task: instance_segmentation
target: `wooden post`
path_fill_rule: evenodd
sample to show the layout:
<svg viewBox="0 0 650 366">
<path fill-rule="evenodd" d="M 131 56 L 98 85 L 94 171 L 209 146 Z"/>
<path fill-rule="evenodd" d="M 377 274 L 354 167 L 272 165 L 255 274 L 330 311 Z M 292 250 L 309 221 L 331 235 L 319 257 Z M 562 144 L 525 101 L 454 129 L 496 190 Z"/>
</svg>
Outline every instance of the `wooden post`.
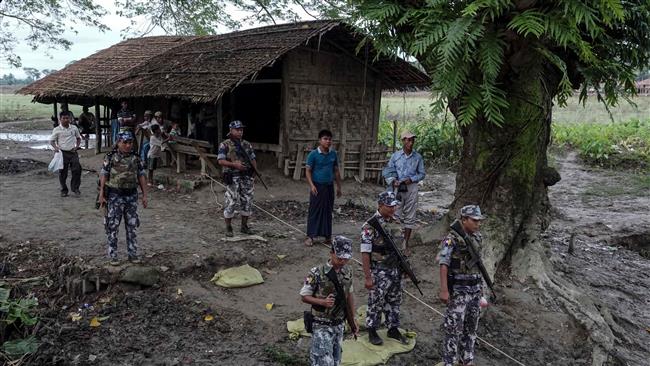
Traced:
<svg viewBox="0 0 650 366">
<path fill-rule="evenodd" d="M 297 155 L 294 172 L 293 176 L 293 180 L 300 180 L 302 175 L 302 165 L 303 163 L 305 146 L 301 144 L 297 144 Z"/>
<path fill-rule="evenodd" d="M 372 118 L 372 143 L 376 144 L 378 140 L 378 132 L 380 120 L 381 106 L 381 80 L 377 75 L 375 81 L 374 98 L 374 102 Z"/>
<path fill-rule="evenodd" d="M 393 137 L 392 148 L 392 152 L 395 152 L 396 150 L 397 132 L 397 120 L 393 120 Z"/>
<path fill-rule="evenodd" d="M 95 102 L 95 127 L 96 143 L 95 150 L 96 154 L 101 154 L 102 133 L 101 122 L 100 107 L 98 99 L 96 97 Z"/>
<path fill-rule="evenodd" d="M 365 180 L 366 168 L 367 145 L 367 140 L 364 136 L 361 144 L 361 148 L 359 162 L 359 178 L 362 182 Z"/>
<path fill-rule="evenodd" d="M 58 116 L 57 104 L 56 99 L 53 104 L 53 108 L 54 118 L 56 118 L 58 122 Z"/>
<path fill-rule="evenodd" d="M 223 138 L 223 128 L 224 130 L 223 123 L 223 108 L 222 104 L 223 96 L 222 96 L 218 99 L 216 107 L 217 129 L 217 144 L 220 144 Z M 218 146 L 213 147 L 216 149 L 217 147 Z"/>
<path fill-rule="evenodd" d="M 339 167 L 341 179 L 345 180 L 345 162 L 346 158 L 347 140 L 347 119 L 344 118 L 341 123 L 341 140 L 339 152 L 340 153 L 339 158 Z"/>
</svg>

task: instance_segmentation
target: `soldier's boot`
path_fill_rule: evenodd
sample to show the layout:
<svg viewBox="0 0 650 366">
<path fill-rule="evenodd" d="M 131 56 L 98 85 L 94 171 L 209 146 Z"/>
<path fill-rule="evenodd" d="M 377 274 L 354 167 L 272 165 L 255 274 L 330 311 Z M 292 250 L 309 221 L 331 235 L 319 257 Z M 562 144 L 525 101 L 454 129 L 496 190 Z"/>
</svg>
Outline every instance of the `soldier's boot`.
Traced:
<svg viewBox="0 0 650 366">
<path fill-rule="evenodd" d="M 381 338 L 377 333 L 376 329 L 372 328 L 368 328 L 369 340 L 371 344 L 378 346 L 383 344 L 383 340 Z"/>
<path fill-rule="evenodd" d="M 233 230 L 232 226 L 228 225 L 226 228 L 226 237 L 233 237 L 234 233 L 233 235 Z"/>
<path fill-rule="evenodd" d="M 248 221 L 248 217 L 244 216 L 242 216 L 241 223 L 241 227 L 240 232 L 244 234 L 251 235 L 253 234 L 252 230 L 248 227 L 247 223 Z"/>
<path fill-rule="evenodd" d="M 396 340 L 405 345 L 409 343 L 408 339 L 402 334 L 401 333 L 398 328 L 394 327 L 393 327 L 388 330 L 387 335 L 390 338 L 392 338 Z"/>
</svg>

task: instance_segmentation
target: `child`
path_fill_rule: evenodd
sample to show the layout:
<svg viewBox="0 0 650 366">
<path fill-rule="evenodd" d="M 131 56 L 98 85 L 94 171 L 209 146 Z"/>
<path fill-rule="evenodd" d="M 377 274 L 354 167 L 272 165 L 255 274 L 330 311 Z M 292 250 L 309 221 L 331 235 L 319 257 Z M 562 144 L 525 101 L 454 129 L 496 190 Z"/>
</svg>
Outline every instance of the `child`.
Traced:
<svg viewBox="0 0 650 366">
<path fill-rule="evenodd" d="M 157 123 L 150 126 L 151 130 L 151 135 L 149 139 L 149 143 L 150 147 L 148 153 L 148 185 L 151 186 L 154 184 L 153 175 L 155 170 L 162 155 L 162 144 L 167 141 L 163 136 L 160 127 Z"/>
<path fill-rule="evenodd" d="M 170 139 L 170 143 L 172 143 L 176 136 L 180 137 L 182 135 L 182 131 L 181 130 L 178 122 L 173 122 L 172 125 L 171 129 L 169 133 Z"/>
</svg>

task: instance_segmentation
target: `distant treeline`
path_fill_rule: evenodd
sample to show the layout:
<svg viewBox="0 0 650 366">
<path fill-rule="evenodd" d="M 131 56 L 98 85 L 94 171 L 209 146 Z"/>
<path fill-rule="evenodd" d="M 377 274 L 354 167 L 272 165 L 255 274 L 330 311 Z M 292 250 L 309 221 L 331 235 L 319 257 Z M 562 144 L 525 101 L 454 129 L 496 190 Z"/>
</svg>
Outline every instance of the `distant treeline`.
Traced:
<svg viewBox="0 0 650 366">
<path fill-rule="evenodd" d="M 23 70 L 28 76 L 24 78 L 18 78 L 11 73 L 7 74 L 3 74 L 0 80 L 0 85 L 22 85 L 31 83 L 58 70 L 50 69 L 46 69 L 40 70 L 33 68 L 23 68 Z"/>
</svg>

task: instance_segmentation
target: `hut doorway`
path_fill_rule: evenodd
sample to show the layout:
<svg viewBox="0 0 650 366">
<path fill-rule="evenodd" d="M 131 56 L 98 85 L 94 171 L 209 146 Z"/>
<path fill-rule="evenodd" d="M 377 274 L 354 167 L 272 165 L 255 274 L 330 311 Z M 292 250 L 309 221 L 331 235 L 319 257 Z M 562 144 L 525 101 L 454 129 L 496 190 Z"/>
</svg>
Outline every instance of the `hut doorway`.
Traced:
<svg viewBox="0 0 650 366">
<path fill-rule="evenodd" d="M 258 143 L 275 144 L 279 144 L 281 113 L 281 83 L 277 82 L 264 83 L 262 79 L 262 83 L 257 83 L 243 84 L 234 89 L 231 93 L 227 93 L 223 98 L 223 124 L 224 138 L 228 131 L 228 123 L 233 120 L 241 120 L 246 126 L 244 138 L 249 141 Z"/>
</svg>

